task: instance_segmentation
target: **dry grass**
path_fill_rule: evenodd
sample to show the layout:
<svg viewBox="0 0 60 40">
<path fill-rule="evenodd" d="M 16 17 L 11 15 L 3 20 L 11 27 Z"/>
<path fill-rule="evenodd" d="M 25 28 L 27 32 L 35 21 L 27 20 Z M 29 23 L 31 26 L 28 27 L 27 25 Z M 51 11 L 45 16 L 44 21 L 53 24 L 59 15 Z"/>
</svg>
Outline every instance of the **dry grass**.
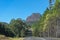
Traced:
<svg viewBox="0 0 60 40">
<path fill-rule="evenodd" d="M 10 40 L 24 40 L 24 38 L 10 38 Z"/>
<path fill-rule="evenodd" d="M 24 40 L 24 38 L 15 38 L 5 37 L 4 35 L 0 35 L 0 40 Z"/>
</svg>

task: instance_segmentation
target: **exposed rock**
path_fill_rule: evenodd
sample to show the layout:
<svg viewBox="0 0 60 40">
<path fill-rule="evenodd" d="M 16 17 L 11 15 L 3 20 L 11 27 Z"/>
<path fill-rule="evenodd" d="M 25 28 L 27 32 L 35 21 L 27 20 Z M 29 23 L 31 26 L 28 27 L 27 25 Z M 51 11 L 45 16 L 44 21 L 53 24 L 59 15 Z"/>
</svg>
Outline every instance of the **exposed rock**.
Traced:
<svg viewBox="0 0 60 40">
<path fill-rule="evenodd" d="M 33 13 L 32 15 L 27 17 L 26 22 L 29 24 L 36 23 L 34 22 L 39 21 L 41 16 L 40 13 Z"/>
</svg>

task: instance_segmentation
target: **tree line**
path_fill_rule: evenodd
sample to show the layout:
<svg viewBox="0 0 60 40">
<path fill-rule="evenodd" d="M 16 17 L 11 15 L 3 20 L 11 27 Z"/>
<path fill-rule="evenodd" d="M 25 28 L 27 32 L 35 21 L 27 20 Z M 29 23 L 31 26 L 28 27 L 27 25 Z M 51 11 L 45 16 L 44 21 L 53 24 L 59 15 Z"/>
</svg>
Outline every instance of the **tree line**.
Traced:
<svg viewBox="0 0 60 40">
<path fill-rule="evenodd" d="M 26 24 L 27 23 L 19 18 L 15 19 L 13 19 L 9 22 L 11 23 L 1 22 L 0 23 L 0 35 L 4 35 L 8 37 L 25 37 L 29 35 L 27 35 L 28 29 L 29 27 L 30 29 L 30 26 Z"/>
<path fill-rule="evenodd" d="M 60 25 L 60 23 L 59 23 L 60 20 L 59 19 L 60 19 L 60 1 L 58 0 L 55 1 L 55 3 L 53 4 L 53 6 L 51 6 L 51 8 L 47 7 L 47 9 L 45 11 L 42 16 L 41 16 L 40 21 L 38 21 L 37 23 L 35 23 L 32 25 L 32 28 L 33 28 L 33 35 L 38 37 L 60 37 L 60 34 L 57 33 L 59 30 L 57 29 L 57 26 L 58 28 L 60 27 L 59 25 Z M 51 0 L 50 0 L 51 1 Z M 51 2 L 50 2 L 51 3 Z M 58 22 L 57 21 L 58 21 Z M 58 24 L 57 23 L 58 23 Z"/>
</svg>

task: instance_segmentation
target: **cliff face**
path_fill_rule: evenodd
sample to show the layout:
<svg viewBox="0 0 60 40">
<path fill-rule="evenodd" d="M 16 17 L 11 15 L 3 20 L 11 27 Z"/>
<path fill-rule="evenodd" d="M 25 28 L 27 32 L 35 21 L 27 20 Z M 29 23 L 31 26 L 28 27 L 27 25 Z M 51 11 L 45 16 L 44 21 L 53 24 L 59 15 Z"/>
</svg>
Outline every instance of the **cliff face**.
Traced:
<svg viewBox="0 0 60 40">
<path fill-rule="evenodd" d="M 39 21 L 41 16 L 40 13 L 33 13 L 33 14 L 27 17 L 26 22 L 29 24 L 36 23 L 34 22 Z"/>
</svg>

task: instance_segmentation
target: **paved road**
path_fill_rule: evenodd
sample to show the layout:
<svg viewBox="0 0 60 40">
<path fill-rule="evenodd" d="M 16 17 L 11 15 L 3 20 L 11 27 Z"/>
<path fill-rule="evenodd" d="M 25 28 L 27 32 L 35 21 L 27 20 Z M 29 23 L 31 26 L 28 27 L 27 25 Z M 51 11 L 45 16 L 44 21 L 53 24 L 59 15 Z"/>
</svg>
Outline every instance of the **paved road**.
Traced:
<svg viewBox="0 0 60 40">
<path fill-rule="evenodd" d="M 33 37 L 28 37 L 23 40 L 60 40 L 60 38 L 45 38 Z"/>
<path fill-rule="evenodd" d="M 46 40 L 43 38 L 38 38 L 32 37 L 28 37 L 23 40 Z"/>
<path fill-rule="evenodd" d="M 46 38 L 34 37 L 26 37 L 24 38 L 0 38 L 0 40 L 60 40 L 60 38 Z"/>
</svg>

